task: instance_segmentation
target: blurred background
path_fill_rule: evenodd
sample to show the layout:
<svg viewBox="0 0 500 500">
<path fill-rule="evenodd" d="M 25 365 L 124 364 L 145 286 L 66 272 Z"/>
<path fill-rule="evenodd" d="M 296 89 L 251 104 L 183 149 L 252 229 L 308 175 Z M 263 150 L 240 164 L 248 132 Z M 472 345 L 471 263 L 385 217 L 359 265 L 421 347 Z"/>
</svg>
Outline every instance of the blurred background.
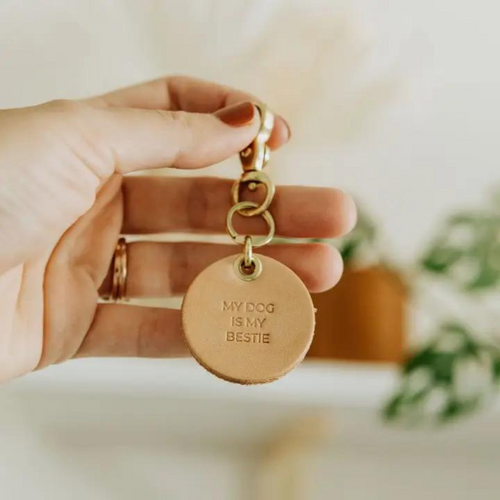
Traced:
<svg viewBox="0 0 500 500">
<path fill-rule="evenodd" d="M 499 4 L 491 0 L 481 2 L 366 0 L 143 0 L 35 0 L 28 2 L 0 1 L 0 108 L 24 106 L 58 98 L 78 98 L 170 74 L 187 74 L 240 87 L 258 95 L 291 122 L 294 140 L 270 160 L 273 176 L 279 183 L 337 186 L 354 195 L 361 209 L 358 228 L 343 241 L 334 241 L 345 257 L 346 273 L 337 289 L 314 297 L 318 312 L 318 329 L 308 360 L 284 379 L 263 387 L 239 387 L 217 380 L 192 361 L 85 360 L 54 367 L 3 387 L 0 391 L 0 499 L 102 499 L 341 500 L 494 499 L 500 494 L 500 407 L 495 396 L 500 377 L 498 341 L 500 273 L 500 201 L 497 136 L 500 129 Z M 236 158 L 210 169 L 210 174 L 237 178 L 241 169 Z"/>
</svg>

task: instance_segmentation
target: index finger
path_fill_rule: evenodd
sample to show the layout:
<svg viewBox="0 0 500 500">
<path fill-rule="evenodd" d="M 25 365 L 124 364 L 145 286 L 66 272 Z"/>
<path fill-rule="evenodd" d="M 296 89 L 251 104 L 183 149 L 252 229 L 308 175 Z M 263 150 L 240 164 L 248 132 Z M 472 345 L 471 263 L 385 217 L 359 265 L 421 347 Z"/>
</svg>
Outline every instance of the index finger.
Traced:
<svg viewBox="0 0 500 500">
<path fill-rule="evenodd" d="M 258 98 L 249 93 L 219 84 L 185 76 L 170 76 L 110 92 L 87 100 L 91 104 L 104 106 L 149 109 L 157 109 L 175 111 L 182 111 L 198 113 L 213 113 L 223 108 L 242 102 L 250 101 L 259 102 Z M 280 115 L 276 115 L 274 129 L 267 144 L 273 149 L 277 149 L 290 139 L 290 129 L 288 124 Z"/>
</svg>

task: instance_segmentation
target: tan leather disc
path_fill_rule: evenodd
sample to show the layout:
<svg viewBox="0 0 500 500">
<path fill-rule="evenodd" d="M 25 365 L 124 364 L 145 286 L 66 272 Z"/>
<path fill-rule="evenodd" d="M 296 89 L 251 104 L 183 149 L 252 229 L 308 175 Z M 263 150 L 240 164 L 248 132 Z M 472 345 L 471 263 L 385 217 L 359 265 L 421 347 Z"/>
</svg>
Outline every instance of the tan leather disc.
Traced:
<svg viewBox="0 0 500 500">
<path fill-rule="evenodd" d="M 262 262 L 262 271 L 259 277 L 252 281 L 243 281 L 234 270 L 234 262 L 240 256 L 236 255 L 221 260 L 211 265 L 199 274 L 189 288 L 182 305 L 182 320 L 184 336 L 193 355 L 202 366 L 217 376 L 229 381 L 245 384 L 266 383 L 281 377 L 302 361 L 312 341 L 315 323 L 314 307 L 307 289 L 294 272 L 276 260 L 260 255 L 256 256 Z"/>
</svg>

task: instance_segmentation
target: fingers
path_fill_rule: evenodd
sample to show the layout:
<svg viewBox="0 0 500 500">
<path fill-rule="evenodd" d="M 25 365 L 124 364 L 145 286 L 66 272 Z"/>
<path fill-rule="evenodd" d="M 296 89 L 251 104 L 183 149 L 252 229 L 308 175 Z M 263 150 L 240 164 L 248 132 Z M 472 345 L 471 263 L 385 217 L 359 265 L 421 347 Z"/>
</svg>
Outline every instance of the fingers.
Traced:
<svg viewBox="0 0 500 500">
<path fill-rule="evenodd" d="M 103 357 L 108 356 L 131 357 L 173 357 L 186 356 L 188 352 L 182 337 L 180 311 L 165 309 L 141 307 L 119 304 L 100 304 L 97 309 L 93 322 L 75 357 Z M 128 290 L 133 297 L 162 296 L 184 291 L 201 269 L 218 259 L 234 252 L 235 246 L 200 244 L 171 244 L 143 242 L 129 245 L 129 267 Z M 316 291 L 332 285 L 339 279 L 342 269 L 342 263 L 339 255 L 334 249 L 326 245 L 312 244 L 308 245 L 286 245 L 266 248 L 265 254 L 279 259 L 293 269 L 305 281 L 309 288 Z"/>
<path fill-rule="evenodd" d="M 190 113 L 179 111 L 148 110 L 127 108 L 106 108 L 96 110 L 96 121 L 91 125 L 98 128 L 98 138 L 100 145 L 109 152 L 117 171 L 123 174 L 139 170 L 157 168 L 165 166 L 188 169 L 205 167 L 221 161 L 236 154 L 247 146 L 254 139 L 259 127 L 258 113 L 251 103 L 242 103 L 229 111 L 225 110 L 215 114 Z"/>
<path fill-rule="evenodd" d="M 242 249 L 234 245 L 226 245 L 199 243 L 176 243 L 139 242 L 128 244 L 128 263 L 127 296 L 131 298 L 166 297 L 184 294 L 191 283 L 201 271 L 214 262 L 225 257 L 239 253 Z M 340 255 L 332 246 L 324 244 L 290 244 L 286 245 L 274 245 L 264 248 L 258 252 L 281 261 L 298 275 L 311 292 L 321 292 L 334 286 L 340 279 L 343 267 Z M 100 291 L 102 296 L 110 294 L 112 275 L 111 270 Z"/>
<path fill-rule="evenodd" d="M 248 93 L 215 83 L 184 76 L 174 76 L 163 78 L 122 89 L 87 100 L 94 105 L 101 105 L 115 107 L 139 108 L 153 110 L 185 111 L 191 113 L 214 113 L 219 110 L 240 103 L 248 101 L 254 102 L 259 101 L 256 97 Z M 268 143 L 272 149 L 276 149 L 286 142 L 290 136 L 289 126 L 283 118 L 277 115 L 272 135 Z"/>
<path fill-rule="evenodd" d="M 108 356 L 131 357 L 154 357 L 159 358 L 186 356 L 188 352 L 182 337 L 180 311 L 166 309 L 141 307 L 119 304 L 100 304 L 97 308 L 93 323 L 74 357 L 104 357 Z M 173 289 L 184 291 L 201 269 L 213 261 L 234 251 L 223 246 L 204 244 L 193 245 L 189 250 L 186 244 L 167 244 L 144 242 L 129 245 L 129 288 L 134 296 L 164 295 Z M 297 272 L 313 288 L 326 286 L 327 279 L 335 281 L 340 275 L 342 267 L 341 260 L 337 253 L 329 246 L 317 245 L 304 245 L 299 249 L 272 247 L 266 249 L 267 255 L 279 258 Z"/>
<path fill-rule="evenodd" d="M 103 304 L 98 306 L 93 323 L 75 357 L 149 357 L 158 358 L 186 356 L 188 352 L 181 334 L 181 326 L 180 311 L 167 309 L 140 307 L 118 304 Z"/>
<path fill-rule="evenodd" d="M 160 109 L 176 111 L 180 110 L 189 112 L 212 113 L 222 108 L 238 103 L 250 100 L 255 101 L 255 97 L 248 93 L 222 85 L 186 76 L 170 76 L 120 89 L 88 100 L 88 102 L 97 103 L 102 102 L 109 106 L 151 109 Z"/>
<path fill-rule="evenodd" d="M 224 233 L 226 216 L 232 203 L 229 194 L 233 181 L 219 178 L 201 178 L 129 177 L 124 179 L 123 187 L 124 199 L 124 221 L 122 232 L 126 234 L 148 234 L 174 232 Z M 351 230 L 356 223 L 356 210 L 352 199 L 341 191 L 330 188 L 319 188 L 285 186 L 277 188 L 275 197 L 270 209 L 276 221 L 277 231 L 280 236 L 303 238 L 330 238 L 339 236 Z M 245 234 L 264 234 L 268 229 L 261 217 L 243 217 L 236 215 L 234 220 L 236 229 Z M 250 192 L 244 199 L 253 199 Z"/>
</svg>

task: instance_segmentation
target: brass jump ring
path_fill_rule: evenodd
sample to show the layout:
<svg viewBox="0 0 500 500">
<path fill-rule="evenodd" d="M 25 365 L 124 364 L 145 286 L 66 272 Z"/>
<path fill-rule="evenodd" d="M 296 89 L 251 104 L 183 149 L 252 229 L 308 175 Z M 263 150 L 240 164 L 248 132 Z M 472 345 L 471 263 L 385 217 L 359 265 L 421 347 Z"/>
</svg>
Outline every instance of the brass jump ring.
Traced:
<svg viewBox="0 0 500 500">
<path fill-rule="evenodd" d="M 252 237 L 248 235 L 246 235 L 244 241 L 244 264 L 245 268 L 251 268 L 253 260 L 253 256 Z"/>
<path fill-rule="evenodd" d="M 272 202 L 275 192 L 275 187 L 267 174 L 261 171 L 246 171 L 241 177 L 241 178 L 234 182 L 231 192 L 233 203 L 236 204 L 240 203 L 240 191 L 241 185 L 253 182 L 264 185 L 266 189 L 266 196 L 262 203 L 254 208 L 238 211 L 239 214 L 247 217 L 260 215 L 267 210 Z"/>
<path fill-rule="evenodd" d="M 255 208 L 259 206 L 258 204 L 250 201 L 244 201 L 232 206 L 227 215 L 226 223 L 229 234 L 234 241 L 240 244 L 245 244 L 245 237 L 239 234 L 235 229 L 233 223 L 233 215 L 237 212 L 251 208 Z M 267 235 L 253 239 L 253 247 L 261 247 L 272 241 L 275 233 L 275 222 L 270 212 L 266 210 L 261 215 L 268 225 L 269 230 Z"/>
</svg>

